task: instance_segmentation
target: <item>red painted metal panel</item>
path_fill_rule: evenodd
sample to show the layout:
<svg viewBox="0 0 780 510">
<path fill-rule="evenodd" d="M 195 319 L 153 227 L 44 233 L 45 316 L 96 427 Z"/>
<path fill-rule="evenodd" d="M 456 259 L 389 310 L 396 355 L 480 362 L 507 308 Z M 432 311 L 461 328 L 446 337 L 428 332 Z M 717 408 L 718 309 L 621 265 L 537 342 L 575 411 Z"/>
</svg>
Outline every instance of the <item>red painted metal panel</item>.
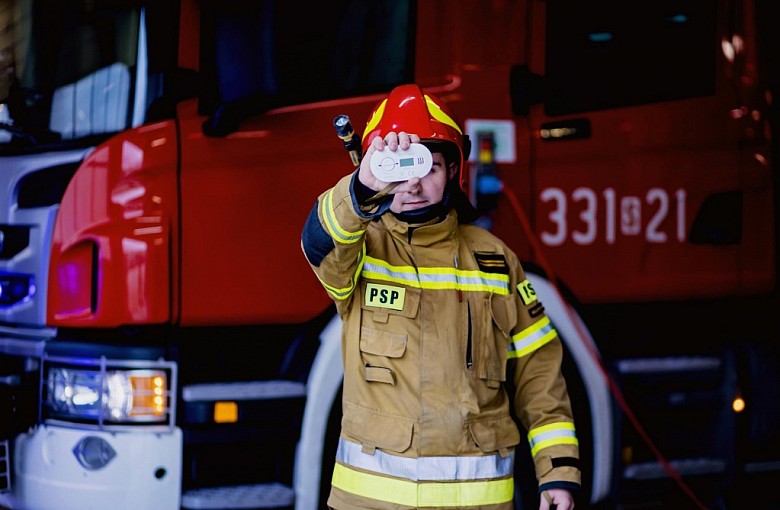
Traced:
<svg viewBox="0 0 780 510">
<path fill-rule="evenodd" d="M 168 322 L 173 319 L 171 307 L 171 237 L 177 226 L 176 159 L 176 135 L 173 122 L 164 122 L 131 130 L 97 147 L 78 170 L 68 187 L 61 203 L 53 235 L 48 303 L 48 323 L 57 326 L 78 326 L 111 327 L 126 324 L 147 324 Z"/>
</svg>

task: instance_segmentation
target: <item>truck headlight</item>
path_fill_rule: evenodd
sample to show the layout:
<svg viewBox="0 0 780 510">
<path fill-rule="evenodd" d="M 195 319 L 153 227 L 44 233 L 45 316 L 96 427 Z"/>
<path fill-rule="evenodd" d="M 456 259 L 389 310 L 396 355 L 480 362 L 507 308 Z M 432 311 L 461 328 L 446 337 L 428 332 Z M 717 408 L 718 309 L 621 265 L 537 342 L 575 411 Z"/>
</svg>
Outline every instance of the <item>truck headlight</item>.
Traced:
<svg viewBox="0 0 780 510">
<path fill-rule="evenodd" d="M 161 370 L 114 370 L 106 371 L 59 367 L 50 367 L 48 373 L 46 402 L 52 416 L 61 418 L 83 420 L 99 420 L 116 423 L 123 422 L 146 422 L 155 423 L 167 421 L 168 415 L 168 384 L 166 372 Z"/>
<path fill-rule="evenodd" d="M 17 304 L 17 303 L 29 301 L 35 295 L 36 289 L 34 276 L 29 274 L 0 272 L 0 308 L 6 308 Z M 0 238 L 0 246 L 2 246 L 2 238 Z"/>
</svg>

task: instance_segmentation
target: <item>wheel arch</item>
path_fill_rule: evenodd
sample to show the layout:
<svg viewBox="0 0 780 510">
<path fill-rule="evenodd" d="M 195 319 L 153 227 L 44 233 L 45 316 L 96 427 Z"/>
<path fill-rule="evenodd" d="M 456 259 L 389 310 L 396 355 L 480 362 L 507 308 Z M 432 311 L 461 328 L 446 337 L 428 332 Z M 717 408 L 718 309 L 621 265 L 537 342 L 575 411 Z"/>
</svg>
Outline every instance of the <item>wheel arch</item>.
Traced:
<svg viewBox="0 0 780 510">
<path fill-rule="evenodd" d="M 582 382 L 590 417 L 590 429 L 592 433 L 592 481 L 589 493 L 591 503 L 601 501 L 610 496 L 615 457 L 613 451 L 616 435 L 612 401 L 607 380 L 599 359 L 593 357 L 599 353 L 587 327 L 571 302 L 567 301 L 549 279 L 540 273 L 529 270 L 525 274 L 531 282 L 537 295 L 538 300 L 544 304 L 545 312 L 555 326 L 567 352 L 570 356 Z"/>
<path fill-rule="evenodd" d="M 323 456 L 327 446 L 328 430 L 334 404 L 340 405 L 339 397 L 343 378 L 343 367 L 341 353 L 341 337 L 342 327 L 340 317 L 335 313 L 320 334 L 320 347 L 314 360 L 307 384 L 307 401 L 303 417 L 301 435 L 296 451 L 294 472 L 295 510 L 319 510 L 323 461 L 330 461 Z"/>
</svg>

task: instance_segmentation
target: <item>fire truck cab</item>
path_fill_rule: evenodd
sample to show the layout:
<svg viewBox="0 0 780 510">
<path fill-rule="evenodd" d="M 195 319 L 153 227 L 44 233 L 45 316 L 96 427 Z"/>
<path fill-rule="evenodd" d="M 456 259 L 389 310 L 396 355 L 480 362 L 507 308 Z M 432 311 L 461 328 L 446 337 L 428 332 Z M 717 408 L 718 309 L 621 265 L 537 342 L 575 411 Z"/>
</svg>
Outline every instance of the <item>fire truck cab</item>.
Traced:
<svg viewBox="0 0 780 510">
<path fill-rule="evenodd" d="M 355 168 L 333 128 L 334 117 L 347 114 L 359 136 L 372 106 L 396 85 L 414 82 L 449 103 L 475 144 L 469 163 L 469 194 L 483 215 L 478 219 L 517 252 L 566 347 L 565 372 L 573 402 L 583 462 L 583 502 L 599 509 L 632 504 L 689 505 L 690 493 L 707 504 L 737 508 L 740 492 L 776 478 L 780 461 L 777 335 L 777 197 L 775 71 L 770 68 L 772 1 L 744 0 L 571 3 L 562 1 L 392 0 L 297 3 L 268 1 L 0 0 L 0 121 L 0 506 L 14 510 L 324 508 L 339 430 L 341 369 L 339 318 L 300 250 L 300 230 L 318 194 Z M 516 468 L 517 508 L 538 508 L 538 500 L 523 442 Z"/>
</svg>

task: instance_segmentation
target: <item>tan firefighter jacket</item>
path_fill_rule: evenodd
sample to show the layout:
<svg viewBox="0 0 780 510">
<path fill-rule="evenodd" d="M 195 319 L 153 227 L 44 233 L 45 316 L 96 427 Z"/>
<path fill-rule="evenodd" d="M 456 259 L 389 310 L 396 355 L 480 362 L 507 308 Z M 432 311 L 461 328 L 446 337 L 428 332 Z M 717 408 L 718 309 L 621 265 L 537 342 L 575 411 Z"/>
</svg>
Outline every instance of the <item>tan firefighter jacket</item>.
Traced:
<svg viewBox="0 0 780 510">
<path fill-rule="evenodd" d="M 527 431 L 540 489 L 579 487 L 578 448 L 568 395 L 560 369 L 562 345 L 513 252 L 495 236 L 480 227 L 458 224 L 454 210 L 441 222 L 413 227 L 389 214 L 361 211 L 352 191 L 352 174 L 321 195 L 303 230 L 303 249 L 318 278 L 332 298 L 343 321 L 342 350 L 344 369 L 342 430 L 328 505 L 340 509 L 379 509 L 469 507 L 499 509 L 512 509 L 514 448 L 521 436 L 509 410 L 512 397 L 518 418 Z M 510 397 L 506 384 L 517 389 Z"/>
</svg>

